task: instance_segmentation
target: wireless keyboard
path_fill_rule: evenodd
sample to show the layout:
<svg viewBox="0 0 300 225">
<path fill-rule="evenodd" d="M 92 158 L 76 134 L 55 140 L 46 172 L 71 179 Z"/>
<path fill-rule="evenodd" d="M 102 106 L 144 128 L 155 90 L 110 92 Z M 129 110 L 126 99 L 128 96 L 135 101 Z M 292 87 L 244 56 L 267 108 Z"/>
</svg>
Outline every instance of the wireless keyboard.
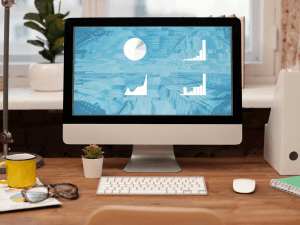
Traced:
<svg viewBox="0 0 300 225">
<path fill-rule="evenodd" d="M 96 194 L 99 195 L 207 195 L 207 190 L 205 182 L 204 177 L 140 177 L 118 176 L 105 176 L 100 178 Z"/>
</svg>

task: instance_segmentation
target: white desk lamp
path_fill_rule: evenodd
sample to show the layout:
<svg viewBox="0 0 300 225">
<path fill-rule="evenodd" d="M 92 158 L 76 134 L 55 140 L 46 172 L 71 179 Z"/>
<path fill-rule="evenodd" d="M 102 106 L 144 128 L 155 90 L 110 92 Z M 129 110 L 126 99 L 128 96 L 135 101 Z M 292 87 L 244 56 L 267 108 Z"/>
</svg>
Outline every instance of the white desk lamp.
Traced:
<svg viewBox="0 0 300 225">
<path fill-rule="evenodd" d="M 12 135 L 11 134 L 8 130 L 8 79 L 9 57 L 9 26 L 10 8 L 15 4 L 15 0 L 2 0 L 2 4 L 5 8 L 4 30 L 4 51 L 3 72 L 3 131 L 0 135 L 0 140 L 3 145 L 3 155 L 0 155 L 0 162 L 5 161 L 4 157 L 9 154 L 9 151 L 8 144 L 13 143 Z M 42 164 L 42 157 L 38 155 L 37 156 L 36 160 L 37 166 L 38 169 Z M 6 166 L 2 166 L 0 169 L 0 174 L 5 174 L 6 172 Z M 16 154 L 17 152 L 13 153 L 10 154 Z"/>
</svg>

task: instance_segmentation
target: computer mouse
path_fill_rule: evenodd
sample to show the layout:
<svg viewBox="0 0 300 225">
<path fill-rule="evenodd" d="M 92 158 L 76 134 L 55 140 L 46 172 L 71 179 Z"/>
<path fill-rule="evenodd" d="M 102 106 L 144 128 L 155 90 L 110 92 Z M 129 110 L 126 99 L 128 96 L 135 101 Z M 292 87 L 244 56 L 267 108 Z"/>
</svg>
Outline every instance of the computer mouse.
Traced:
<svg viewBox="0 0 300 225">
<path fill-rule="evenodd" d="M 234 191 L 236 191 L 238 193 L 250 193 L 254 191 L 255 189 L 255 180 L 249 179 L 234 179 L 233 182 L 233 187 Z"/>
</svg>

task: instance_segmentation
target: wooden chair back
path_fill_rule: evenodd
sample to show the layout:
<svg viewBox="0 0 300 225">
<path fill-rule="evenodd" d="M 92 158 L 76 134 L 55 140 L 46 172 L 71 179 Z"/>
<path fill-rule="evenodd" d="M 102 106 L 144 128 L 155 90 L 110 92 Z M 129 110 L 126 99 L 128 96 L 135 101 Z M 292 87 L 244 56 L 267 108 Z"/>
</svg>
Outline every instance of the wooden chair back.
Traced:
<svg viewBox="0 0 300 225">
<path fill-rule="evenodd" d="M 224 225 L 224 222 L 222 220 L 214 211 L 206 209 L 188 208 L 159 207 L 134 206 L 105 206 L 100 208 L 95 211 L 88 217 L 86 225 L 154 225 L 220 225 Z"/>
</svg>

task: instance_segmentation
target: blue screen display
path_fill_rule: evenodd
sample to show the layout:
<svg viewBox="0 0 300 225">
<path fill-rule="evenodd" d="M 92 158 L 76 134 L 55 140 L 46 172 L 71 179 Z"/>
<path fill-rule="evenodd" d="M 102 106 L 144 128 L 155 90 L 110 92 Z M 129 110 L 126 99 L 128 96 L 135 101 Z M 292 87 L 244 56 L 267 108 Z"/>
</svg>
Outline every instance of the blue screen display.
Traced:
<svg viewBox="0 0 300 225">
<path fill-rule="evenodd" d="M 231 27 L 75 27 L 74 32 L 74 74 L 73 115 L 213 115 L 232 115 L 232 68 Z"/>
</svg>

